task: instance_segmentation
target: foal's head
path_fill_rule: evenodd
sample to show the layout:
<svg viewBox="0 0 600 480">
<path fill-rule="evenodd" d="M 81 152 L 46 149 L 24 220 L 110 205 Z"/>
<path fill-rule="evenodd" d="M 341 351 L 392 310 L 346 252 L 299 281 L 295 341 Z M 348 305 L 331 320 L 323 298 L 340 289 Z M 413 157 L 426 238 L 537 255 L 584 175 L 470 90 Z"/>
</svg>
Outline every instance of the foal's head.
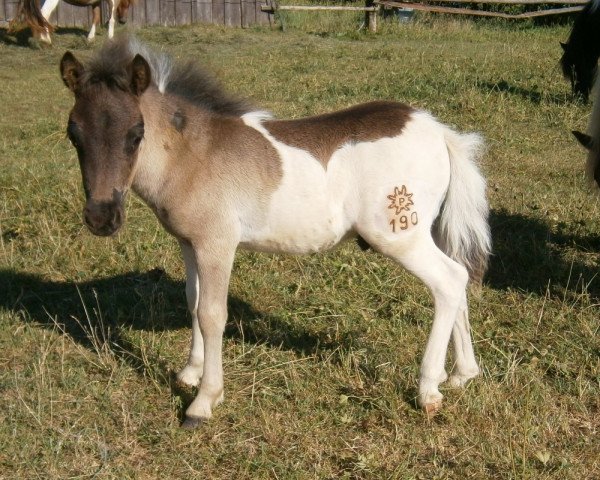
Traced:
<svg viewBox="0 0 600 480">
<path fill-rule="evenodd" d="M 60 64 L 61 76 L 66 86 L 74 93 L 75 103 L 69 117 L 67 134 L 77 152 L 83 179 L 86 202 L 83 212 L 84 222 L 94 235 L 107 236 L 117 232 L 124 220 L 124 199 L 132 182 L 140 144 L 144 136 L 144 121 L 139 104 L 139 98 L 149 85 L 151 76 L 149 64 L 138 54 L 120 70 L 111 71 L 87 69 L 68 51 L 63 57 Z"/>
</svg>

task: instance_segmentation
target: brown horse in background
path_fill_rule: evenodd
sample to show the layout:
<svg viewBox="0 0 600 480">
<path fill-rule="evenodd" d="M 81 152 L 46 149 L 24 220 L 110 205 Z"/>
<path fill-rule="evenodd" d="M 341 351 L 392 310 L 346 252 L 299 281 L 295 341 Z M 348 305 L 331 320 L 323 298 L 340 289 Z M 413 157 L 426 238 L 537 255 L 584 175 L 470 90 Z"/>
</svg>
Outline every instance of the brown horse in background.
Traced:
<svg viewBox="0 0 600 480">
<path fill-rule="evenodd" d="M 19 0 L 17 19 L 24 20 L 31 29 L 35 38 L 47 44 L 51 44 L 51 39 L 50 34 L 54 29 L 49 22 L 49 18 L 58 5 L 60 0 L 46 0 L 40 10 L 39 0 Z M 110 15 L 108 23 L 108 38 L 112 38 L 114 35 L 115 16 L 121 24 L 126 23 L 129 6 L 134 3 L 134 0 L 106 0 L 108 4 Z M 92 26 L 88 34 L 87 38 L 90 42 L 94 40 L 96 31 L 96 27 L 101 21 L 101 0 L 63 0 L 67 3 L 75 6 L 88 7 L 92 7 L 93 11 L 93 15 Z"/>
</svg>

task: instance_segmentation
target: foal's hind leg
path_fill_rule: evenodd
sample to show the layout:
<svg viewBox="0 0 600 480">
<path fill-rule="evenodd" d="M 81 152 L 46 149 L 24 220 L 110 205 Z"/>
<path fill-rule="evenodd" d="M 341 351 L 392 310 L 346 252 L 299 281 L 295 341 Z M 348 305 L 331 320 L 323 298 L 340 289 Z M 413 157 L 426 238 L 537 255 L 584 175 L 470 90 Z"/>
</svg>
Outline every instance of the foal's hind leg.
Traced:
<svg viewBox="0 0 600 480">
<path fill-rule="evenodd" d="M 203 374 L 204 358 L 204 347 L 202 334 L 200 328 L 198 317 L 199 285 L 198 271 L 194 252 L 191 246 L 182 240 L 180 244 L 185 265 L 186 273 L 186 296 L 189 312 L 190 310 L 192 325 L 192 340 L 190 352 L 186 366 L 178 373 L 177 379 L 188 386 L 197 386 Z"/>
<path fill-rule="evenodd" d="M 471 379 L 475 377 L 479 374 L 479 368 L 475 356 L 473 348 L 468 317 L 468 310 L 466 306 L 460 308 L 453 330 L 452 337 L 455 361 L 451 374 L 448 380 L 449 385 L 455 387 L 462 387 Z"/>
<path fill-rule="evenodd" d="M 434 412 L 440 407 L 443 396 L 438 389 L 439 384 L 446 379 L 445 360 L 450 337 L 459 315 L 467 311 L 466 290 L 468 275 L 466 269 L 445 255 L 435 244 L 430 235 L 424 233 L 413 235 L 409 235 L 392 243 L 388 243 L 377 247 L 382 253 L 400 263 L 426 284 L 434 297 L 435 314 L 431 331 L 422 359 L 417 402 L 426 412 Z M 463 337 L 464 321 L 460 326 L 457 335 Z"/>
</svg>

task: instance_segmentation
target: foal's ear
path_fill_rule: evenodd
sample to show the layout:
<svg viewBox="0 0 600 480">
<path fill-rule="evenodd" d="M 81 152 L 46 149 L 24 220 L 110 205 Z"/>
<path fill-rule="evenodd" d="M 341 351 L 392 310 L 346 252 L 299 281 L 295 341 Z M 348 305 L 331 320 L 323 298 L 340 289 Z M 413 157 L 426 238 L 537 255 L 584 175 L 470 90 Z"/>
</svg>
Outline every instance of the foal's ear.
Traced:
<svg viewBox="0 0 600 480">
<path fill-rule="evenodd" d="M 63 56 L 61 60 L 60 67 L 61 76 L 64 83 L 74 94 L 79 86 L 79 80 L 84 69 L 83 66 L 69 50 Z"/>
<path fill-rule="evenodd" d="M 591 150 L 592 146 L 592 137 L 588 135 L 578 131 L 572 131 L 573 134 L 582 146 L 589 150 Z"/>
<path fill-rule="evenodd" d="M 151 79 L 151 72 L 150 67 L 146 60 L 141 55 L 137 54 L 132 61 L 129 68 L 130 74 L 130 83 L 133 93 L 139 96 L 146 90 L 150 83 Z"/>
</svg>

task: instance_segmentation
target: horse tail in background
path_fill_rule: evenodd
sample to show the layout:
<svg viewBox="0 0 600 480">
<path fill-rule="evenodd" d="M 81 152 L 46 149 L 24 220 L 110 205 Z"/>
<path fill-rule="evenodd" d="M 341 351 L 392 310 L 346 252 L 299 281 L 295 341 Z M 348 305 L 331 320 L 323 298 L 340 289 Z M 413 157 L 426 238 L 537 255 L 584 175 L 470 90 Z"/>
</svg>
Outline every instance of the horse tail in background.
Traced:
<svg viewBox="0 0 600 480">
<path fill-rule="evenodd" d="M 24 22 L 29 26 L 34 34 L 40 34 L 44 32 L 49 32 L 53 31 L 53 27 L 51 25 L 42 14 L 39 4 L 39 0 L 20 0 L 17 9 L 17 14 L 11 22 L 10 28 L 11 30 L 15 29 L 17 23 Z"/>
<path fill-rule="evenodd" d="M 487 268 L 488 260 L 491 250 L 491 237 L 488 222 L 489 208 L 486 197 L 486 183 L 478 168 L 477 163 L 483 149 L 483 142 L 478 134 L 460 134 L 446 128 L 444 134 L 450 160 L 450 181 L 440 216 L 434 226 L 434 236 L 438 245 L 448 256 L 462 265 L 468 270 L 471 281 L 475 284 L 480 285 Z"/>
</svg>

